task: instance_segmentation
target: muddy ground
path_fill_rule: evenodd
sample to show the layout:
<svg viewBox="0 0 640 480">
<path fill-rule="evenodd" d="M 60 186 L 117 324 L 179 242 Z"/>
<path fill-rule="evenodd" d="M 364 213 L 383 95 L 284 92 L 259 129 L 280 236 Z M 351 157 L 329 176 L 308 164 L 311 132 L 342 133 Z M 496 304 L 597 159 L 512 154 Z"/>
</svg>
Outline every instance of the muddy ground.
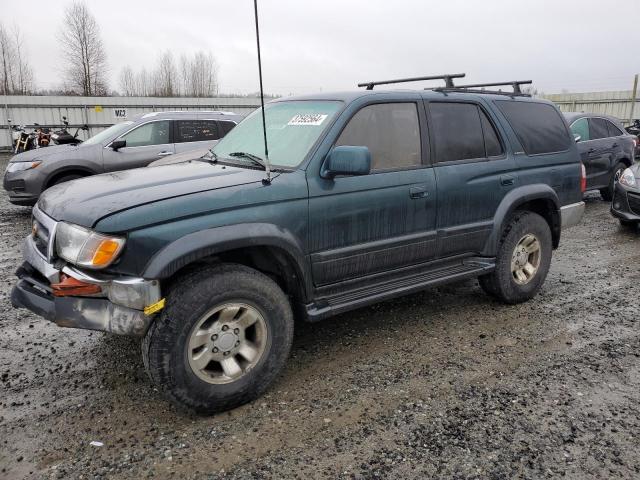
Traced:
<svg viewBox="0 0 640 480">
<path fill-rule="evenodd" d="M 20 259 L 20 242 L 29 230 L 30 209 L 10 206 L 3 191 L 0 199 L 0 478 L 532 478 L 640 478 L 640 233 L 621 229 L 598 196 L 589 196 L 584 223 L 565 233 L 541 295 L 524 305 L 505 306 L 484 295 L 475 281 L 439 288 L 352 312 L 321 323 L 298 325 L 291 358 L 283 375 L 265 396 L 251 404 L 214 417 L 191 416 L 174 408 L 153 389 L 144 371 L 137 340 L 59 328 L 27 312 L 10 308 L 9 294 Z"/>
</svg>

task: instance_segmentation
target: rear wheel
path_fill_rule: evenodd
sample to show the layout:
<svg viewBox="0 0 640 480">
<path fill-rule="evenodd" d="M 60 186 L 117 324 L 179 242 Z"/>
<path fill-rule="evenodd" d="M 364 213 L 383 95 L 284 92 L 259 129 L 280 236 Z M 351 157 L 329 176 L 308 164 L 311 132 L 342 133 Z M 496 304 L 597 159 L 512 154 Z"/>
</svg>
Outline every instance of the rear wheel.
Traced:
<svg viewBox="0 0 640 480">
<path fill-rule="evenodd" d="M 507 303 L 519 303 L 530 299 L 537 294 L 545 280 L 550 266 L 552 251 L 552 241 L 550 228 L 546 221 L 538 214 L 531 212 L 517 212 L 512 218 L 503 232 L 496 259 L 496 268 L 492 273 L 479 278 L 480 285 L 485 292 Z"/>
<path fill-rule="evenodd" d="M 291 345 L 293 332 L 293 316 L 287 297 L 273 280 L 257 271 L 241 265 L 225 264 L 196 271 L 176 280 L 167 295 L 167 306 L 146 335 L 142 348 L 148 374 L 157 386 L 175 403 L 201 413 L 212 413 L 235 407 L 254 399 L 264 392 L 284 366 Z"/>
<path fill-rule="evenodd" d="M 615 185 L 619 180 L 621 176 L 623 171 L 627 168 L 626 164 L 619 162 L 615 167 L 611 176 L 608 187 L 601 189 L 600 192 L 603 200 L 608 201 L 612 201 L 614 194 L 615 189 Z"/>
</svg>

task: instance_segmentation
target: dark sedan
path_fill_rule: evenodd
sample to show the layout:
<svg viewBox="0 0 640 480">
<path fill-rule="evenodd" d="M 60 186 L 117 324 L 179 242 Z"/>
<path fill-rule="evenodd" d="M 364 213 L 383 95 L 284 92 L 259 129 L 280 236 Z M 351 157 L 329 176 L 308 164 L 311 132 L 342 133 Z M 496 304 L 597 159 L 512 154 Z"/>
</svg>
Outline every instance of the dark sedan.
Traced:
<svg viewBox="0 0 640 480">
<path fill-rule="evenodd" d="M 633 164 L 635 145 L 633 136 L 625 132 L 623 127 L 619 120 L 614 117 L 603 115 L 584 113 L 565 113 L 566 118 L 575 137 L 582 162 L 585 166 L 587 178 L 587 190 L 599 190 L 604 200 L 612 201 L 615 185 L 624 170 Z"/>
<path fill-rule="evenodd" d="M 620 223 L 625 226 L 634 226 L 640 223 L 640 164 L 637 163 L 631 167 L 624 170 L 615 186 L 615 192 L 611 207 L 611 213 L 620 220 Z"/>
</svg>

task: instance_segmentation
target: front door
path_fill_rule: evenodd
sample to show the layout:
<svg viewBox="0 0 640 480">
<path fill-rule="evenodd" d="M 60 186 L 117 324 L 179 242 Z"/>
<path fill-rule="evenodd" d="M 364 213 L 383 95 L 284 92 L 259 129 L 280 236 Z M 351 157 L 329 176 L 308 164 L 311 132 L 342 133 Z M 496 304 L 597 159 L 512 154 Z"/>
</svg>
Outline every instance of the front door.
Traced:
<svg viewBox="0 0 640 480">
<path fill-rule="evenodd" d="M 369 175 L 323 179 L 315 172 L 308 172 L 309 192 L 309 242 L 314 282 L 319 286 L 380 273 L 423 262 L 433 258 L 435 253 L 435 180 L 433 170 L 428 164 L 428 139 L 420 133 L 427 125 L 423 106 L 417 102 L 376 103 L 364 106 L 353 115 L 334 144 L 369 147 L 372 158 L 372 169 Z"/>
<path fill-rule="evenodd" d="M 136 127 L 118 138 L 118 140 L 126 140 L 126 146 L 114 151 L 110 146 L 104 148 L 103 163 L 105 172 L 123 170 L 147 166 L 151 162 L 172 154 L 176 152 L 171 137 L 171 120 L 159 120 L 149 122 Z"/>
<path fill-rule="evenodd" d="M 464 102 L 447 101 L 428 103 L 429 118 L 435 157 L 433 160 L 438 192 L 438 213 L 437 218 L 438 240 L 437 257 L 445 257 L 463 254 L 480 254 L 493 228 L 493 218 L 498 206 L 506 194 L 517 185 L 518 179 L 514 159 L 506 154 L 505 144 L 495 126 L 496 122 L 490 118 L 486 110 L 478 104 Z"/>
<path fill-rule="evenodd" d="M 590 140 L 582 147 L 587 149 L 585 168 L 587 176 L 587 188 L 600 188 L 608 186 L 609 182 L 609 174 L 611 159 L 613 152 L 612 145 L 616 142 L 610 138 L 606 119 L 600 118 L 589 118 L 589 122 Z"/>
</svg>

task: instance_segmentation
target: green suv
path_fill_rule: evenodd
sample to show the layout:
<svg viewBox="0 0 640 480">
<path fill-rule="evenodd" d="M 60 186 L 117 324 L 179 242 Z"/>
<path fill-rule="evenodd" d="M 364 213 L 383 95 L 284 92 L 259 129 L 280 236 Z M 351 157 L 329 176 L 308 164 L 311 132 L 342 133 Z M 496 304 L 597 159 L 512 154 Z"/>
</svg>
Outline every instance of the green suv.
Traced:
<svg viewBox="0 0 640 480">
<path fill-rule="evenodd" d="M 553 104 L 523 95 L 450 86 L 431 90 L 378 91 L 370 90 L 279 99 L 266 105 L 265 113 L 271 175 L 267 175 L 261 110 L 257 110 L 238 125 L 204 157 L 187 163 L 116 172 L 68 182 L 45 191 L 33 211 L 33 230 L 24 243 L 24 262 L 17 272 L 19 280 L 12 293 L 13 306 L 28 309 L 61 326 L 99 330 L 141 337 L 144 362 L 152 381 L 176 403 L 200 412 L 216 412 L 257 398 L 281 371 L 290 350 L 295 321 L 316 321 L 360 307 L 444 283 L 477 277 L 485 292 L 507 303 L 523 302 L 535 296 L 543 284 L 563 229 L 578 222 L 583 212 L 584 171 L 566 121 Z"/>
</svg>

